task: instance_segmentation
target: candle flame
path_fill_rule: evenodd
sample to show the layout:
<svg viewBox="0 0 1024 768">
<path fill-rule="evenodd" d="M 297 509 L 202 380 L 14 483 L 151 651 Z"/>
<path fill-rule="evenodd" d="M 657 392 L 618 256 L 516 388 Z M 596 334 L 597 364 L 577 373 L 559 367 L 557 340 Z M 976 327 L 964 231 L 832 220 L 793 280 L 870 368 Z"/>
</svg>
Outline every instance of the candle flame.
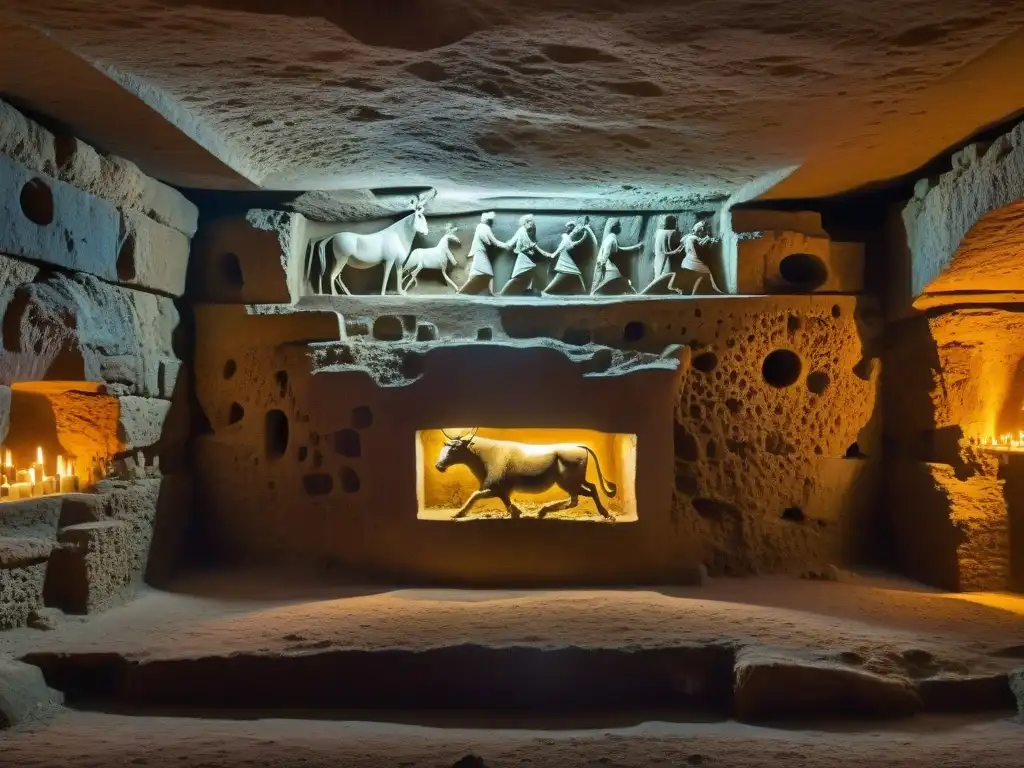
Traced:
<svg viewBox="0 0 1024 768">
<path fill-rule="evenodd" d="M 5 466 L 12 467 L 13 465 L 13 458 L 11 450 L 7 449 L 5 453 Z"/>
<path fill-rule="evenodd" d="M 56 474 L 59 476 L 63 476 L 65 473 L 64 460 L 62 455 L 58 455 L 56 462 Z"/>
<path fill-rule="evenodd" d="M 43 464 L 43 451 L 40 445 L 37 449 L 37 463 L 41 465 Z"/>
<path fill-rule="evenodd" d="M 36 482 L 35 468 L 30 468 L 28 471 L 29 481 L 33 486 Z"/>
</svg>

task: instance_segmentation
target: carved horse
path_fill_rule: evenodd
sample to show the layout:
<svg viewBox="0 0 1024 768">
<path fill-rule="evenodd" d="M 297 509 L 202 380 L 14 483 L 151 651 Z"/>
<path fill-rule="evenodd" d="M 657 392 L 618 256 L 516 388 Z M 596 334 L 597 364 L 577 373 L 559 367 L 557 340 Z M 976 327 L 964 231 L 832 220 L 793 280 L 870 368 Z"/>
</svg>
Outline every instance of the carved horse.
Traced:
<svg viewBox="0 0 1024 768">
<path fill-rule="evenodd" d="M 346 266 L 362 270 L 383 264 L 385 268 L 380 295 L 385 295 L 391 271 L 397 264 L 397 286 L 399 294 L 406 294 L 403 285 L 403 266 L 417 234 L 426 235 L 429 229 L 424 213 L 424 206 L 432 198 L 432 194 L 411 198 L 412 212 L 385 229 L 371 234 L 359 234 L 348 232 L 340 232 L 311 242 L 306 281 L 312 285 L 312 273 L 315 260 L 319 264 L 318 293 L 324 293 L 323 279 L 327 272 L 327 260 L 328 246 L 333 256 L 333 266 L 330 271 L 330 283 L 331 295 L 337 295 L 337 285 L 341 287 L 345 294 L 352 295 L 340 277 Z"/>
<path fill-rule="evenodd" d="M 452 245 L 461 245 L 461 240 L 456 236 L 457 227 L 449 222 L 446 226 L 446 232 L 435 246 L 428 248 L 417 248 L 411 252 L 404 265 L 406 271 L 405 276 L 406 282 L 404 286 L 407 290 L 418 283 L 417 276 L 421 270 L 439 270 L 445 281 L 457 291 L 459 287 L 447 274 L 448 266 L 457 266 L 457 261 L 451 250 Z"/>
</svg>

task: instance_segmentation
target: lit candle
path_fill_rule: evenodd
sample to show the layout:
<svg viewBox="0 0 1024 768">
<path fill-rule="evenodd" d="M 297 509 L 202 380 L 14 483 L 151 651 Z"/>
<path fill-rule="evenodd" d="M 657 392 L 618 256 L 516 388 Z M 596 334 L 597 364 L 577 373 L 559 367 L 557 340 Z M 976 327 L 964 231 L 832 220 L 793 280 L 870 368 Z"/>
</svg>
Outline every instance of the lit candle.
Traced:
<svg viewBox="0 0 1024 768">
<path fill-rule="evenodd" d="M 23 469 L 18 471 L 17 469 L 15 477 L 17 483 L 25 483 L 29 482 L 29 471 Z"/>
<path fill-rule="evenodd" d="M 32 493 L 32 486 L 26 482 L 19 482 L 10 486 L 10 492 L 9 499 L 12 500 L 25 499 L 31 497 Z"/>
<path fill-rule="evenodd" d="M 66 465 L 65 470 L 67 474 L 61 476 L 60 487 L 61 492 L 66 493 L 77 492 L 79 489 L 79 481 L 75 471 L 74 463 L 70 459 Z"/>
<path fill-rule="evenodd" d="M 30 496 L 36 496 L 41 495 L 42 490 L 41 488 L 41 484 L 37 484 L 37 476 L 35 467 L 33 467 L 28 470 L 29 476 Z"/>
</svg>

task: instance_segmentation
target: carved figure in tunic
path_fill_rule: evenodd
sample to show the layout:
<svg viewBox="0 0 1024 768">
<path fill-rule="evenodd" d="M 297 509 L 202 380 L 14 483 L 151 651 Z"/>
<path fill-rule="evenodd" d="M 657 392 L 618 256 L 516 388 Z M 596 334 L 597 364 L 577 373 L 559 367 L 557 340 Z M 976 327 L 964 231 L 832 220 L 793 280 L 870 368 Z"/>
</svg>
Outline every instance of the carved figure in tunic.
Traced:
<svg viewBox="0 0 1024 768">
<path fill-rule="evenodd" d="M 643 247 L 643 242 L 630 246 L 621 246 L 618 242 L 618 236 L 621 232 L 621 223 L 618 219 L 612 218 L 607 221 L 595 266 L 595 272 L 590 295 L 604 294 L 636 293 L 631 283 L 621 272 L 618 267 L 612 259 L 619 253 L 632 253 L 640 251 Z"/>
<path fill-rule="evenodd" d="M 476 228 L 469 252 L 471 260 L 469 274 L 465 283 L 458 289 L 458 293 L 477 294 L 484 292 L 493 293 L 491 284 L 493 280 L 493 266 L 488 252 L 488 248 L 509 248 L 508 244 L 496 238 L 493 232 L 492 227 L 495 217 L 495 212 L 486 212 L 481 214 L 481 220 Z"/>
<path fill-rule="evenodd" d="M 702 284 L 706 279 L 713 293 L 723 293 L 716 284 L 710 269 L 700 258 L 697 251 L 698 246 L 706 246 L 714 242 L 715 238 L 709 235 L 707 222 L 702 220 L 697 222 L 690 233 L 683 237 L 682 247 L 686 253 L 680 267 L 680 271 L 696 278 L 691 291 L 691 295 L 696 295 Z"/>
<path fill-rule="evenodd" d="M 578 228 L 575 221 L 568 221 L 559 243 L 552 255 L 556 260 L 553 268 L 555 275 L 541 295 L 560 293 L 586 293 L 586 288 L 581 271 L 575 262 L 571 254 L 572 250 L 583 242 L 588 236 L 593 238 L 596 245 L 597 239 L 589 225 L 589 217 L 585 217 L 582 226 Z"/>
<path fill-rule="evenodd" d="M 516 253 L 516 259 L 510 279 L 500 291 L 498 295 L 505 295 L 511 293 L 521 293 L 532 288 L 537 265 L 533 258 L 536 254 L 549 259 L 554 256 L 540 248 L 534 239 L 536 232 L 535 220 L 533 214 L 526 214 L 520 218 L 520 227 L 513 237 L 506 245 Z"/>
<path fill-rule="evenodd" d="M 683 292 L 681 288 L 675 287 L 676 274 L 671 265 L 671 257 L 680 253 L 686 247 L 682 241 L 676 248 L 672 248 L 672 243 L 678 232 L 676 215 L 665 215 L 662 220 L 662 226 L 654 232 L 654 241 L 653 268 L 654 272 L 652 280 L 642 292 L 644 294 L 669 292 L 679 294 Z"/>
</svg>

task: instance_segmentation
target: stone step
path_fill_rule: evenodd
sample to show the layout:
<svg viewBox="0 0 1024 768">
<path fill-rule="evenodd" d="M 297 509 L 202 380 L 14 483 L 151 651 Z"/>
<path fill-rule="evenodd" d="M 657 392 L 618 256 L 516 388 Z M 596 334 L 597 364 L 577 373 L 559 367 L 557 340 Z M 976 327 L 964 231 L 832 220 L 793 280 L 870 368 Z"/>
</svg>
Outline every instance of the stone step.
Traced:
<svg viewBox="0 0 1024 768">
<path fill-rule="evenodd" d="M 47 564 L 56 543 L 50 539 L 27 536 L 0 536 L 0 630 L 14 628 L 25 624 L 30 614 L 43 606 Z"/>
<path fill-rule="evenodd" d="M 759 647 L 739 648 L 717 643 L 656 648 L 496 646 L 465 643 L 430 648 L 340 649 L 319 646 L 293 653 L 241 652 L 170 657 L 99 650 L 31 652 L 22 659 L 43 669 L 48 684 L 62 691 L 75 706 L 178 707 L 204 709 L 377 709 L 381 710 L 591 712 L 658 708 L 753 721 L 863 717 L 894 720 L 925 712 L 1011 712 L 1016 702 L 1007 675 L 945 677 L 938 683 L 895 675 L 879 675 L 833 659 L 816 659 Z"/>
</svg>

